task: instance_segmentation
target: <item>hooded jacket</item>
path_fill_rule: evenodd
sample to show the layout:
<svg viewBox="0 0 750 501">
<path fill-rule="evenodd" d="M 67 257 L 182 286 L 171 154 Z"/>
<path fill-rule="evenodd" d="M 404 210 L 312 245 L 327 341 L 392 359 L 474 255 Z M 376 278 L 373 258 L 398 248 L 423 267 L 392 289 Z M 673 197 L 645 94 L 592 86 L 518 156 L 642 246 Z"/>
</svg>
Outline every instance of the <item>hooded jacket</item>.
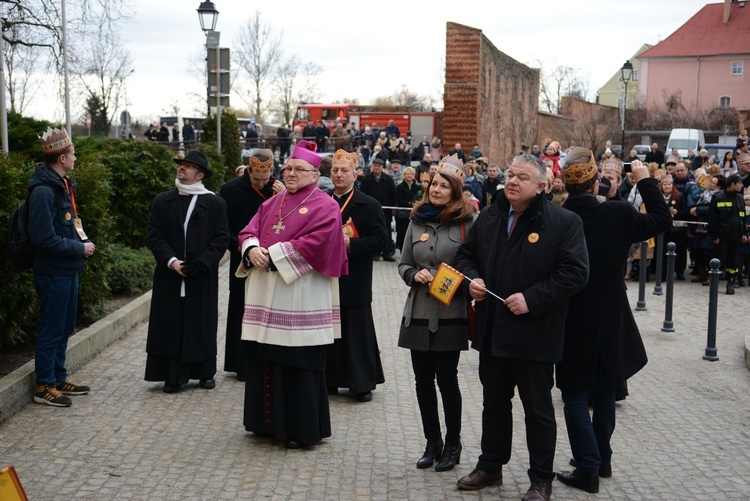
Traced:
<svg viewBox="0 0 750 501">
<path fill-rule="evenodd" d="M 84 244 L 78 235 L 74 225 L 74 213 L 71 200 L 62 177 L 47 164 L 38 164 L 34 173 L 27 186 L 29 193 L 29 231 L 31 242 L 37 252 L 33 267 L 35 273 L 54 275 L 71 275 L 83 273 L 84 268 Z M 68 179 L 68 184 L 74 193 L 76 185 L 74 181 Z"/>
</svg>

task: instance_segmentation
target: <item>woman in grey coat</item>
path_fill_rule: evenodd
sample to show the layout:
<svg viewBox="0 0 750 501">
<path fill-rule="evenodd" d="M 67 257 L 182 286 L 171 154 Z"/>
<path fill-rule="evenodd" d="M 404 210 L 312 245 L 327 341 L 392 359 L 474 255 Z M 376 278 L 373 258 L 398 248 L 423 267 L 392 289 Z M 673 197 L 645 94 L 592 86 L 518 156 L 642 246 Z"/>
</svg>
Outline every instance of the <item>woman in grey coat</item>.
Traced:
<svg viewBox="0 0 750 501">
<path fill-rule="evenodd" d="M 416 391 L 427 445 L 424 454 L 417 464 L 417 468 L 429 468 L 437 460 L 436 471 L 450 471 L 460 460 L 461 447 L 460 438 L 462 401 L 457 379 L 457 367 L 461 350 L 468 350 L 467 287 L 464 283 L 447 306 L 429 294 L 428 287 L 442 261 L 452 266 L 457 251 L 473 220 L 473 208 L 462 193 L 462 186 L 468 170 L 457 156 L 443 158 L 429 186 L 427 198 L 414 206 L 404 241 L 398 271 L 406 284 L 411 287 L 405 304 L 398 345 L 410 349 L 416 384 Z M 445 415 L 446 430 L 445 443 L 442 437 L 435 385 L 436 376 L 442 398 Z"/>
</svg>

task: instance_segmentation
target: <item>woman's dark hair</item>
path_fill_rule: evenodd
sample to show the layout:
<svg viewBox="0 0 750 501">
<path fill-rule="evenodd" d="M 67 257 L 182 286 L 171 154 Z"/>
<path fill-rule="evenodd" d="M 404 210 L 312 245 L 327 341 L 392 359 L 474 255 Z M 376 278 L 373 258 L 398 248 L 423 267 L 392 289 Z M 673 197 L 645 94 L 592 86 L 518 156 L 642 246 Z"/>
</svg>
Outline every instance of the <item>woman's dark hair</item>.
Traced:
<svg viewBox="0 0 750 501">
<path fill-rule="evenodd" d="M 720 174 L 719 174 L 715 176 L 717 180 L 716 184 L 718 189 L 724 189 L 728 186 L 726 177 Z"/>
<path fill-rule="evenodd" d="M 435 176 L 439 175 L 449 183 L 451 187 L 451 199 L 444 207 L 439 216 L 440 222 L 444 224 L 449 224 L 453 222 L 461 222 L 470 217 L 474 214 L 474 209 L 470 202 L 463 196 L 463 182 L 453 175 L 438 172 L 430 178 L 430 186 L 434 180 Z M 425 204 L 429 202 L 429 191 L 430 187 L 428 186 L 427 191 L 427 196 L 422 200 L 414 204 L 411 214 L 411 219 L 418 219 L 418 209 Z"/>
</svg>

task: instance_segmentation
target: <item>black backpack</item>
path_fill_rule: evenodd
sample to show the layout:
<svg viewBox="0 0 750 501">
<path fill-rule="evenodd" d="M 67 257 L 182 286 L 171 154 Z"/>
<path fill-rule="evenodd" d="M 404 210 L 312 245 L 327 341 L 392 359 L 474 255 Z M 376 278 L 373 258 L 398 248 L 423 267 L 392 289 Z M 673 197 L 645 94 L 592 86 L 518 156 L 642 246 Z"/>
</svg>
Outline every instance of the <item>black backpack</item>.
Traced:
<svg viewBox="0 0 750 501">
<path fill-rule="evenodd" d="M 29 224 L 29 197 L 27 197 L 11 215 L 8 226 L 7 243 L 8 253 L 12 262 L 17 268 L 28 269 L 32 267 L 36 256 L 36 250 L 31 243 L 28 226 Z"/>
</svg>

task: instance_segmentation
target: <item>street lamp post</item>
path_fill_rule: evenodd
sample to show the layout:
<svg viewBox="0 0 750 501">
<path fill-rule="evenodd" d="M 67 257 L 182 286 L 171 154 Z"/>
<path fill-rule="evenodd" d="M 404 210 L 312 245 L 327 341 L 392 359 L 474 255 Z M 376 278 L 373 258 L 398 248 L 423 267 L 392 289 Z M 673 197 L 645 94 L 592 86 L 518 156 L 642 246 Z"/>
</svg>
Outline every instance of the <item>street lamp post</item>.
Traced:
<svg viewBox="0 0 750 501">
<path fill-rule="evenodd" d="M 621 127 L 622 131 L 621 144 L 622 151 L 621 152 L 621 158 L 624 162 L 625 156 L 625 127 L 627 100 L 627 90 L 628 82 L 631 80 L 633 72 L 633 66 L 628 59 L 621 69 L 621 77 L 620 79 L 624 84 L 623 104 L 621 110 Z"/>
<path fill-rule="evenodd" d="M 206 36 L 206 45 L 207 51 L 210 50 L 208 40 L 209 34 L 215 33 L 215 29 L 217 22 L 219 12 L 211 1 L 203 1 L 197 10 L 201 27 Z M 217 145 L 220 153 L 221 151 L 221 97 L 218 91 L 216 95 L 217 103 L 217 114 L 216 118 L 217 128 Z M 207 56 L 207 95 L 210 97 L 210 69 Z M 217 66 L 220 59 L 220 49 L 217 41 L 216 46 Z M 208 113 L 210 116 L 210 98 L 208 99 Z M 217 87 L 219 80 L 218 65 L 217 67 Z"/>
</svg>

